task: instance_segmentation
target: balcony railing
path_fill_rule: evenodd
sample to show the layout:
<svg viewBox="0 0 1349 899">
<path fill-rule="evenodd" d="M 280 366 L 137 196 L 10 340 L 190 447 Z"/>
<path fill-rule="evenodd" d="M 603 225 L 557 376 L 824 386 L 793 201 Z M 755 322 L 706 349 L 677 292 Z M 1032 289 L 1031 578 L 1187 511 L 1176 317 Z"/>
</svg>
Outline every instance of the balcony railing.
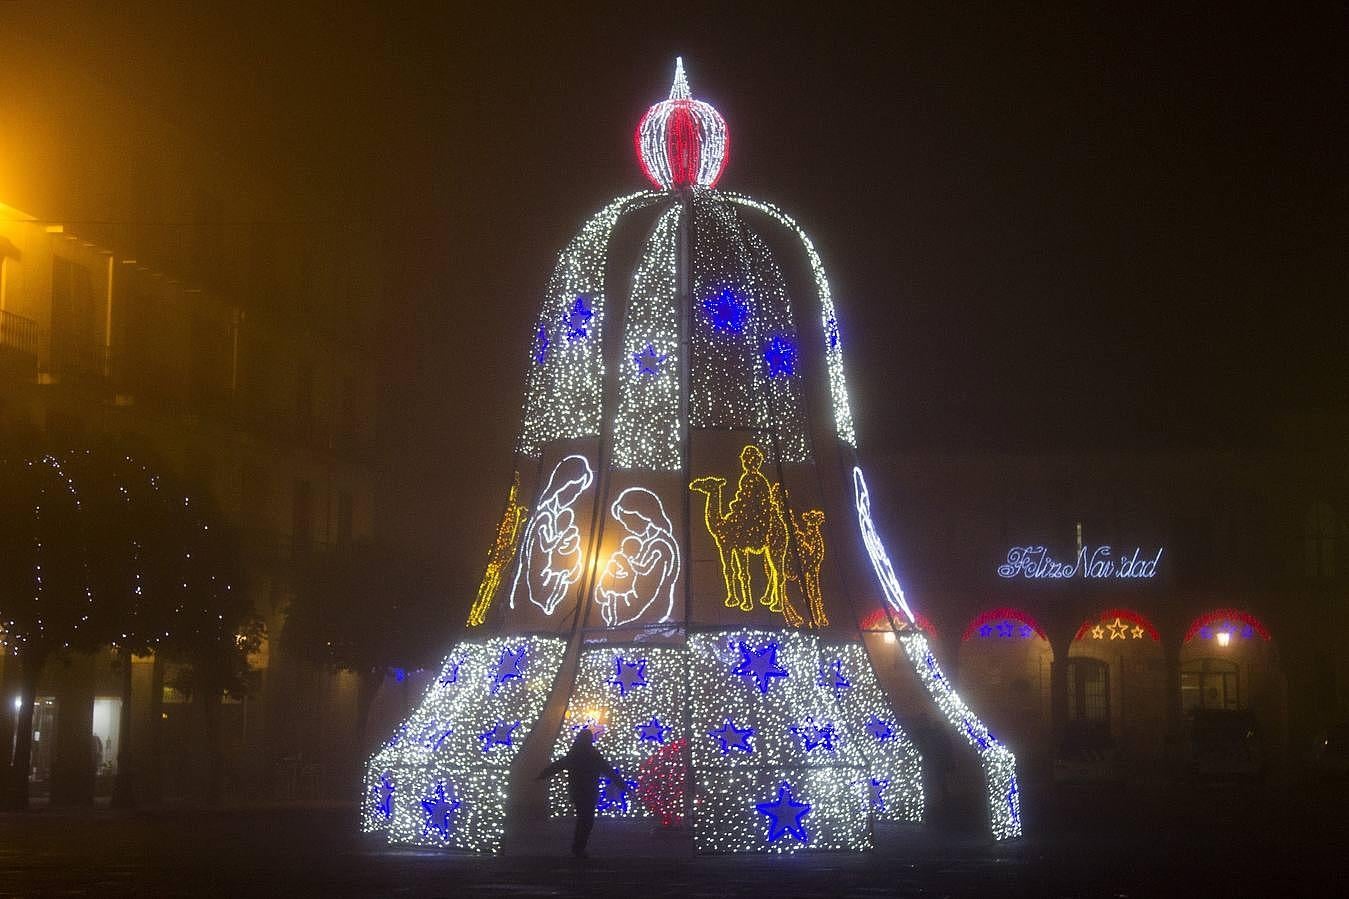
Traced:
<svg viewBox="0 0 1349 899">
<path fill-rule="evenodd" d="M 20 370 L 31 376 L 36 376 L 38 359 L 39 327 L 35 321 L 7 311 L 0 311 L 0 363 L 6 367 Z"/>
</svg>

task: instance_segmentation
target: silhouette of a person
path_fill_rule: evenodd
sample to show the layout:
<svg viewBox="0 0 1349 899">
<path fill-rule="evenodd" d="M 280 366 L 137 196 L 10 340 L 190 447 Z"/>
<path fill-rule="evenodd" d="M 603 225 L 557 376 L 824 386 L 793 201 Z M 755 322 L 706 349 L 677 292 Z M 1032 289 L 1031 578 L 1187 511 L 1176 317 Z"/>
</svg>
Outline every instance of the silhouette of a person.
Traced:
<svg viewBox="0 0 1349 899">
<path fill-rule="evenodd" d="M 620 778 L 618 771 L 608 763 L 594 746 L 594 736 L 587 726 L 578 733 L 569 751 L 541 772 L 538 779 L 545 780 L 563 770 L 568 771 L 568 791 L 575 810 L 576 821 L 572 849 L 572 854 L 579 859 L 587 857 L 586 846 L 593 827 L 599 796 L 598 778 L 607 776 L 616 781 Z"/>
</svg>

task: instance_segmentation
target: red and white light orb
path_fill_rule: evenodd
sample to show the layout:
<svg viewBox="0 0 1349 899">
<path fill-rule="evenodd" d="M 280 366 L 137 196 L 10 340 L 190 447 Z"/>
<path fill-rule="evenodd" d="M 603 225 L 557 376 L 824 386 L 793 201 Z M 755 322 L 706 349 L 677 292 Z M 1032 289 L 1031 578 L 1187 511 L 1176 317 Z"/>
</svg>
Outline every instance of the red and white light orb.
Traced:
<svg viewBox="0 0 1349 899">
<path fill-rule="evenodd" d="M 711 188 L 716 184 L 726 166 L 729 150 L 729 133 L 725 121 L 718 111 L 708 103 L 692 99 L 681 58 L 677 58 L 674 79 L 668 99 L 650 107 L 640 121 L 634 136 L 637 153 L 644 174 L 657 187 L 665 190 L 692 187 Z"/>
</svg>

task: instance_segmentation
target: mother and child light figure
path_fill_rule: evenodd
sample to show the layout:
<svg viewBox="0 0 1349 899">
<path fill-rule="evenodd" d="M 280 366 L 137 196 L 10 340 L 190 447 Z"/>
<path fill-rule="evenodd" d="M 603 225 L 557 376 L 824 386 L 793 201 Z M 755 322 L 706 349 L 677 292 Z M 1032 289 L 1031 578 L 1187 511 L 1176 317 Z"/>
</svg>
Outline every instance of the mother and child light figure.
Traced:
<svg viewBox="0 0 1349 899">
<path fill-rule="evenodd" d="M 680 570 L 680 557 L 672 525 L 658 496 L 643 487 L 630 487 L 619 494 L 610 507 L 610 514 L 626 533 L 604 567 L 594 595 L 605 625 L 614 626 L 634 622 L 651 611 L 658 623 L 667 621 L 673 609 L 674 589 Z M 576 518 L 575 504 L 594 482 L 594 473 L 584 455 L 570 455 L 559 461 L 551 472 L 526 531 L 510 598 L 510 608 L 515 608 L 517 595 L 526 599 L 551 616 L 581 575 L 584 566 L 580 531 Z"/>
</svg>

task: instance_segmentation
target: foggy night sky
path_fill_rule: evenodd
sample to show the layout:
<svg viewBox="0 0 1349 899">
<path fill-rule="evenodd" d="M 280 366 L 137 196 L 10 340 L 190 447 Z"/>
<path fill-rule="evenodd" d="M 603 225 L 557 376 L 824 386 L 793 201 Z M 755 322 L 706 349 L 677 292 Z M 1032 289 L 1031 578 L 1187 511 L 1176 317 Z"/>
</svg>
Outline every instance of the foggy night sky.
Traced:
<svg viewBox="0 0 1349 899">
<path fill-rule="evenodd" d="M 805 225 L 822 254 L 836 294 L 863 457 L 904 448 L 948 450 L 1245 444 L 1261 439 L 1275 414 L 1299 408 L 1349 410 L 1345 348 L 1349 180 L 1346 176 L 1346 14 L 1342 5 L 1277 7 L 1267 15 L 1134 7 L 1090 13 L 1000 8 L 954 13 L 941 6 L 839 17 L 823 2 L 791 14 L 770 3 L 729 12 L 695 4 L 547 13 L 532 5 L 501 12 L 422 11 L 419 5 L 350 3 L 277 9 L 261 4 L 50 5 L 0 3 L 0 41 L 29 40 L 283 186 L 286 205 L 319 220 L 366 221 L 388 263 L 382 327 L 370 343 L 382 359 L 383 533 L 431 550 L 461 543 L 476 568 L 509 477 L 530 327 L 557 252 L 587 216 L 615 195 L 643 187 L 630 136 L 641 111 L 667 93 L 675 54 L 684 55 L 694 95 L 717 106 L 731 127 L 732 158 L 720 186 L 778 203 Z M 54 219 L 92 213 L 57 193 L 56 209 L 30 210 Z M 9 71 L 6 91 L 20 91 L 27 72 Z M 0 124 L 0 152 L 19 139 Z"/>
</svg>

